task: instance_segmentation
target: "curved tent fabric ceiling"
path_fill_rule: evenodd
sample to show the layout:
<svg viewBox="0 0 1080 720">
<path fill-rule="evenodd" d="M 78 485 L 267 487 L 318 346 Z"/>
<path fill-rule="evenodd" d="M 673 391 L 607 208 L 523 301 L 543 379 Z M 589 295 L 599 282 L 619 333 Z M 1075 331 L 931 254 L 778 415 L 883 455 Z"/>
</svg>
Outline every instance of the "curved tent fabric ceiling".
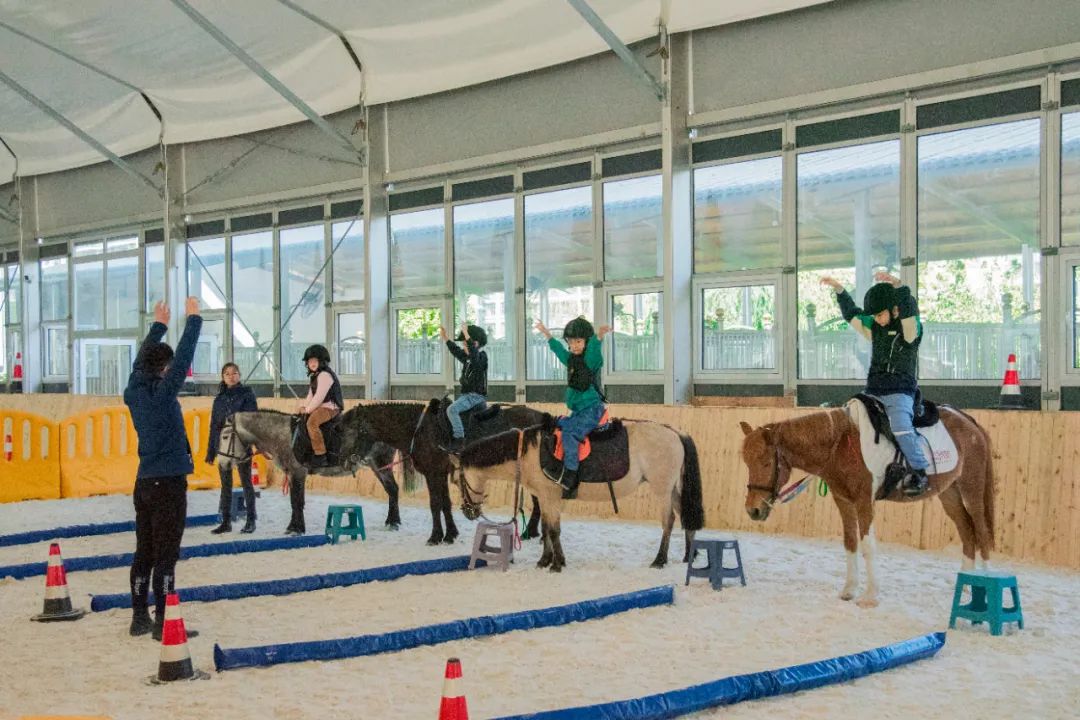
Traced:
<svg viewBox="0 0 1080 720">
<path fill-rule="evenodd" d="M 188 0 L 193 7 L 322 116 L 357 106 L 363 89 L 369 106 L 445 91 L 564 63 L 608 50 L 603 41 L 565 0 L 413 0 L 391 3 L 380 0 L 292 0 L 296 4 L 342 31 L 364 64 L 363 80 L 338 37 L 281 3 L 270 0 L 230 0 L 226 3 Z M 91 0 L 45 4 L 31 0 L 0 0 L 0 22 L 106 72 L 130 86 L 115 82 L 0 25 L 0 70 L 121 157 L 157 144 L 161 126 L 133 87 L 147 93 L 163 116 L 165 143 L 192 142 L 253 132 L 304 120 L 303 115 L 169 1 Z M 589 5 L 626 44 L 654 36 L 662 11 L 667 13 L 670 32 L 710 27 L 826 2 L 830 0 L 591 0 Z M 34 175 L 100 162 L 99 154 L 5 84 L 0 83 L 0 134 L 18 157 L 18 175 Z M 0 145 L 0 178 L 5 180 L 16 172 L 13 158 Z"/>
</svg>

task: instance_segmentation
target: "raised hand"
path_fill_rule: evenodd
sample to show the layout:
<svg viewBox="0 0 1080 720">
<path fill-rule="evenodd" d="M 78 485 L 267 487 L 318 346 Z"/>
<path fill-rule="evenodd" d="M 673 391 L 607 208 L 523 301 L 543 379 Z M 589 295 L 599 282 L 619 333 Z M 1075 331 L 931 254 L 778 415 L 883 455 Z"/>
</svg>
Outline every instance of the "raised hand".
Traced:
<svg viewBox="0 0 1080 720">
<path fill-rule="evenodd" d="M 843 292 L 844 288 L 843 284 L 829 276 L 824 276 L 819 279 L 820 284 L 829 286 L 838 293 Z"/>
<path fill-rule="evenodd" d="M 171 312 L 167 304 L 162 301 L 158 301 L 154 307 L 154 321 L 167 325 L 171 317 Z"/>
<path fill-rule="evenodd" d="M 597 328 L 596 333 L 598 339 L 601 339 L 612 330 L 611 325 L 604 325 Z"/>
<path fill-rule="evenodd" d="M 440 339 L 444 342 L 448 340 L 448 334 L 444 326 L 440 326 L 439 331 Z"/>
<path fill-rule="evenodd" d="M 198 298 L 194 296 L 189 296 L 185 302 L 185 313 L 187 316 L 198 315 L 200 311 L 200 304 Z"/>
<path fill-rule="evenodd" d="M 535 323 L 535 329 L 548 339 L 551 339 L 552 335 L 548 329 L 541 320 Z"/>
<path fill-rule="evenodd" d="M 886 282 L 891 284 L 895 287 L 897 287 L 901 284 L 901 280 L 887 272 L 879 271 L 874 274 L 874 280 L 877 282 Z"/>
</svg>

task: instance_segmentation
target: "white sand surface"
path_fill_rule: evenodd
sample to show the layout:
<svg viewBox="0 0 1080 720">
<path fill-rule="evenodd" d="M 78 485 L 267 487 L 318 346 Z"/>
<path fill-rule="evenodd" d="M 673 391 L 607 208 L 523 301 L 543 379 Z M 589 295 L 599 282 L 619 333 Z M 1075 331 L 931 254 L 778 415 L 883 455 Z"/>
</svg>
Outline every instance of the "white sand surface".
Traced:
<svg viewBox="0 0 1080 720">
<path fill-rule="evenodd" d="M 669 567 L 659 572 L 648 567 L 660 539 L 657 525 L 566 520 L 562 536 L 569 566 L 559 575 L 536 569 L 538 542 L 526 542 L 511 570 L 451 573 L 286 596 L 183 605 L 185 623 L 202 633 L 188 642 L 196 666 L 211 672 L 211 680 L 154 687 L 143 682 L 157 670 L 159 646 L 148 638 L 128 637 L 129 610 L 93 613 L 74 623 L 33 624 L 28 618 L 41 610 L 45 579 L 0 580 L 0 719 L 28 714 L 99 714 L 114 718 L 436 718 L 446 658 L 461 657 L 470 717 L 480 718 L 631 698 L 741 674 L 857 652 L 946 628 L 959 551 L 928 552 L 881 544 L 882 605 L 870 611 L 836 599 L 846 570 L 840 542 L 739 533 L 749 586 L 712 591 L 702 579 L 685 588 L 681 532 L 675 532 Z M 699 713 L 698 718 L 974 718 L 1022 715 L 1029 719 L 1080 718 L 1080 573 L 1001 560 L 993 566 L 1014 571 L 1019 579 L 1027 629 L 995 638 L 962 622 L 936 658 L 838 686 Z M 213 673 L 212 649 L 342 637 L 407 628 L 472 616 L 540 608 L 665 584 L 677 585 L 675 606 L 638 610 L 601 620 L 347 660 L 302 663 Z M 468 553 L 474 526 L 456 514 L 462 537 L 453 546 L 426 547 L 431 521 L 426 507 L 402 506 L 402 530 L 384 531 L 385 503 L 363 497 L 368 541 L 315 548 L 181 561 L 176 572 L 180 586 L 294 577 Z M 0 505 L 0 534 L 133 518 L 130 497 L 109 497 Z M 279 537 L 288 519 L 288 501 L 272 488 L 259 500 L 259 530 L 252 536 L 211 536 L 208 527 L 188 529 L 184 545 L 247 538 Z M 73 604 L 89 609 L 89 595 L 127 591 L 127 568 L 68 574 Z M 132 551 L 134 533 L 61 540 L 64 557 Z M 48 543 L 0 548 L 0 565 L 46 560 Z M 327 504 L 357 499 L 308 494 L 307 522 L 310 533 L 321 529 Z M 215 512 L 217 492 L 192 492 L 189 515 Z"/>
</svg>

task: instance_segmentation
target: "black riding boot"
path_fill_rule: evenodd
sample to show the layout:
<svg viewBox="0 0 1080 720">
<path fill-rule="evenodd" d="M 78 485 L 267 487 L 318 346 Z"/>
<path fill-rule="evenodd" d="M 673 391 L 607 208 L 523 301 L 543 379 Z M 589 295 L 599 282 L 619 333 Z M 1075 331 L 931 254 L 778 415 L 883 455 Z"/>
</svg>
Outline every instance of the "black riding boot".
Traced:
<svg viewBox="0 0 1080 720">
<path fill-rule="evenodd" d="M 902 489 L 905 496 L 912 497 L 918 496 L 924 493 L 929 487 L 929 482 L 925 470 L 917 470 L 913 469 L 904 480 Z"/>
<path fill-rule="evenodd" d="M 256 528 L 256 518 L 251 514 L 249 514 L 243 527 L 240 532 L 244 534 L 249 534 L 254 532 Z"/>
<path fill-rule="evenodd" d="M 559 483 L 563 490 L 562 495 L 562 499 L 572 499 L 576 498 L 579 481 L 577 470 L 564 469 L 561 479 Z"/>
<path fill-rule="evenodd" d="M 230 513 L 223 513 L 221 524 L 212 530 L 211 533 L 216 535 L 231 532 L 232 529 Z"/>
</svg>

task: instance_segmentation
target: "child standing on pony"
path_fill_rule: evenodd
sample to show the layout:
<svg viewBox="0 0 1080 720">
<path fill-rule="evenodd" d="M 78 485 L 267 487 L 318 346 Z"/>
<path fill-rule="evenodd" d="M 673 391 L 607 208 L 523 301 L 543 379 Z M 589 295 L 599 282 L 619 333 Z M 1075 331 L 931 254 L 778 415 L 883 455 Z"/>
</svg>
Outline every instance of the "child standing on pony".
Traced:
<svg viewBox="0 0 1080 720">
<path fill-rule="evenodd" d="M 444 327 L 440 326 L 439 331 L 441 339 L 445 342 L 448 350 L 454 358 L 462 364 L 460 379 L 460 396 L 447 408 L 446 413 L 452 429 L 452 438 L 446 450 L 452 453 L 459 453 L 464 445 L 465 432 L 461 415 L 469 409 L 486 407 L 487 381 L 487 371 L 488 365 L 486 353 L 482 349 L 487 343 L 486 331 L 478 326 L 462 323 L 461 330 L 454 341 L 450 340 Z M 455 341 L 463 343 L 459 349 Z"/>
<path fill-rule="evenodd" d="M 601 341 L 611 328 L 605 325 L 595 331 L 591 323 L 582 317 L 578 317 L 566 324 L 563 335 L 569 350 L 559 341 L 555 339 L 543 323 L 538 321 L 534 327 L 547 338 L 549 347 L 563 365 L 568 368 L 565 402 L 572 414 L 559 418 L 558 425 L 562 431 L 564 457 L 561 478 L 551 478 L 563 488 L 563 499 L 570 499 L 576 496 L 578 482 L 579 454 L 580 444 L 599 423 L 605 412 L 605 399 L 600 390 L 599 379 L 603 361 Z"/>
<path fill-rule="evenodd" d="M 926 471 L 929 465 L 913 427 L 915 398 L 918 390 L 917 369 L 917 355 L 923 332 L 916 301 L 908 287 L 900 285 L 900 280 L 884 272 L 877 272 L 873 278 L 878 282 L 865 293 L 863 309 L 858 307 L 840 282 L 831 277 L 821 277 L 821 284 L 830 286 L 836 293 L 843 318 L 861 335 L 872 342 L 872 353 L 865 393 L 880 400 L 886 411 L 892 431 L 910 469 L 902 484 L 903 493 L 911 498 L 925 492 L 928 486 Z"/>
</svg>

